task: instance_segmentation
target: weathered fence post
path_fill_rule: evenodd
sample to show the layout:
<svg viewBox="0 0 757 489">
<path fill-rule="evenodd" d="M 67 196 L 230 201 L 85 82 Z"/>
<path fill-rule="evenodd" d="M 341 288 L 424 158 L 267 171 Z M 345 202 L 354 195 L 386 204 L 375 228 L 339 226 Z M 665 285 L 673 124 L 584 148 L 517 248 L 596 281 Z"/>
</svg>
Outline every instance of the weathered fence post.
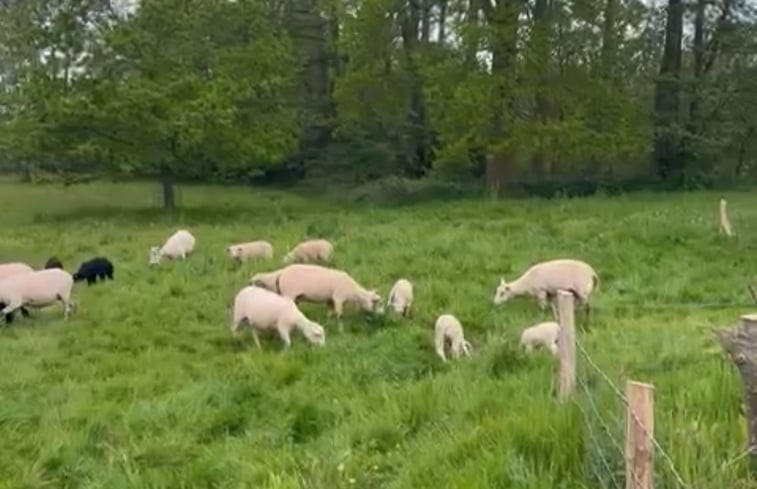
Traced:
<svg viewBox="0 0 757 489">
<path fill-rule="evenodd" d="M 730 221 L 727 214 L 727 201 L 724 199 L 720 199 L 720 218 L 719 231 L 729 237 L 733 236 L 732 235 L 732 230 L 731 226 Z"/>
<path fill-rule="evenodd" d="M 558 311 L 558 319 L 560 326 L 560 330 L 558 339 L 559 359 L 558 390 L 558 398 L 562 401 L 566 400 L 572 393 L 575 385 L 576 377 L 575 348 L 574 305 L 574 295 L 570 292 L 562 291 L 558 291 L 557 295 Z"/>
<path fill-rule="evenodd" d="M 742 315 L 740 324 L 732 329 L 717 331 L 716 334 L 722 346 L 735 364 L 740 373 L 744 391 L 744 398 L 747 421 L 748 441 L 747 449 L 750 456 L 750 466 L 753 474 L 757 474 L 757 314 Z"/>
<path fill-rule="evenodd" d="M 626 384 L 626 395 L 628 402 L 626 418 L 626 445 L 625 449 L 626 467 L 626 489 L 653 489 L 653 447 L 652 443 L 654 423 L 653 396 L 653 385 L 628 380 Z"/>
</svg>

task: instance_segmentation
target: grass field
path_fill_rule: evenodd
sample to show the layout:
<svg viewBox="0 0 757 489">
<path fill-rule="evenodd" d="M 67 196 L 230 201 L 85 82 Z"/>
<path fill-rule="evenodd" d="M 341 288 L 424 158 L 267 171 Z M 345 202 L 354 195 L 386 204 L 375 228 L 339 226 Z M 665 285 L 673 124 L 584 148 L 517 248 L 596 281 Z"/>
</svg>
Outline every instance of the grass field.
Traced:
<svg viewBox="0 0 757 489">
<path fill-rule="evenodd" d="M 349 208 L 280 193 L 245 189 L 184 187 L 180 214 L 171 219 L 154 207 L 153 187 L 136 184 L 96 184 L 67 188 L 1 183 L 0 262 L 22 260 L 39 268 L 54 254 L 73 272 L 80 261 L 103 254 L 116 263 L 115 281 L 95 286 L 75 285 L 76 316 L 64 323 L 60 306 L 40 311 L 0 332 L 0 487 L 5 488 L 414 488 L 566 488 L 613 487 L 613 471 L 622 469 L 623 457 L 603 433 L 603 423 L 622 440 L 622 404 L 582 361 L 579 376 L 592 392 L 590 399 L 579 390 L 576 404 L 559 405 L 553 393 L 553 360 L 541 351 L 527 358 L 516 346 L 520 329 L 545 318 L 534 303 L 520 298 L 495 309 L 491 299 L 500 276 L 512 278 L 537 261 L 562 256 L 582 258 L 594 265 L 601 277 L 589 325 L 581 323 L 580 340 L 602 369 L 619 385 L 628 377 L 655 384 L 655 432 L 687 483 L 696 489 L 757 487 L 747 480 L 746 458 L 727 463 L 745 450 L 740 379 L 711 337 L 710 327 L 732 325 L 742 313 L 752 311 L 744 285 L 757 274 L 757 197 L 749 193 L 727 194 L 735 238 L 718 237 L 716 225 L 718 194 L 648 195 L 563 201 L 506 201 L 472 200 L 391 208 Z M 305 304 L 302 310 L 327 326 L 326 346 L 312 349 L 296 332 L 291 350 L 282 354 L 277 336 L 264 339 L 262 352 L 255 350 L 249 334 L 230 343 L 228 331 L 233 297 L 255 271 L 277 268 L 286 249 L 305 236 L 323 236 L 335 242 L 335 265 L 385 296 L 394 280 L 404 275 L 416 284 L 416 303 L 413 319 L 371 318 L 351 309 L 345 315 L 345 332 L 340 335 L 323 307 Z M 460 318 L 475 349 L 474 357 L 442 365 L 432 350 L 432 324 L 445 311 Z M 148 250 L 180 226 L 189 228 L 199 241 L 190 260 L 148 268 Z M 267 237 L 276 249 L 275 262 L 233 266 L 223 251 L 228 242 Z M 656 457 L 657 489 L 678 487 L 663 457 Z M 590 408 L 592 400 L 605 421 L 590 413 L 587 423 L 579 407 Z"/>
</svg>

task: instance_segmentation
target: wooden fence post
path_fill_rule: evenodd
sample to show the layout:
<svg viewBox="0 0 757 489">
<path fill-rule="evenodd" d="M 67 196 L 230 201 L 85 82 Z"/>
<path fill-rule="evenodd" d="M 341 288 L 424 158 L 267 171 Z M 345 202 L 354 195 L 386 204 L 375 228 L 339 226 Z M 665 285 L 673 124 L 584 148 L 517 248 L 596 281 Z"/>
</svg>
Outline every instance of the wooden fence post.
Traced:
<svg viewBox="0 0 757 489">
<path fill-rule="evenodd" d="M 757 314 L 742 315 L 740 324 L 732 329 L 717 331 L 716 334 L 723 348 L 727 352 L 739 371 L 743 385 L 748 437 L 748 445 L 747 449 L 750 457 L 750 467 L 753 474 L 757 474 Z"/>
<path fill-rule="evenodd" d="M 652 443 L 654 423 L 653 398 L 653 385 L 632 381 L 626 381 L 626 395 L 628 402 L 626 418 L 626 445 L 625 449 L 626 467 L 626 489 L 653 489 L 653 447 Z"/>
<path fill-rule="evenodd" d="M 558 291 L 557 295 L 558 311 L 558 319 L 560 326 L 560 330 L 558 340 L 559 362 L 558 387 L 558 398 L 562 401 L 566 400 L 572 393 L 574 389 L 576 378 L 575 347 L 574 302 L 574 297 L 571 292 L 563 291 Z"/>
<path fill-rule="evenodd" d="M 720 199 L 720 221 L 719 228 L 720 232 L 725 234 L 726 236 L 731 237 L 732 235 L 732 230 L 731 226 L 730 221 L 727 214 L 727 201 L 724 199 Z"/>
</svg>

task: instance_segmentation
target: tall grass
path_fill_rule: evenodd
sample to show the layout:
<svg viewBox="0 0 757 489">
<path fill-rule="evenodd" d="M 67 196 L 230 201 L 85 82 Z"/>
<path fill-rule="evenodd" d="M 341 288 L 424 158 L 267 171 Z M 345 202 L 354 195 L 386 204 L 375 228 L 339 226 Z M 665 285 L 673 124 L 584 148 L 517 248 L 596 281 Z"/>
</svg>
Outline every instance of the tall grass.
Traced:
<svg viewBox="0 0 757 489">
<path fill-rule="evenodd" d="M 534 262 L 560 256 L 581 257 L 594 265 L 601 277 L 590 320 L 578 314 L 580 340 L 603 370 L 620 386 L 626 376 L 655 384 L 655 431 L 686 481 L 696 488 L 750 488 L 745 459 L 727 464 L 746 447 L 738 377 L 713 340 L 709 327 L 731 324 L 751 307 L 722 304 L 748 304 L 745 286 L 757 271 L 752 251 L 757 243 L 757 200 L 750 193 L 727 194 L 735 238 L 718 237 L 716 224 L 718 195 L 704 193 L 547 201 L 465 200 L 389 209 L 362 205 L 348 208 L 280 193 L 243 189 L 183 187 L 181 210 L 172 218 L 153 208 L 153 189 L 139 184 L 91 184 L 69 187 L 0 185 L 0 261 L 22 260 L 39 267 L 53 254 L 72 272 L 82 260 L 105 254 L 116 264 L 115 281 L 93 286 L 75 285 L 78 314 L 65 323 L 59 307 L 39 311 L 0 333 L 0 487 L 119 487 L 392 488 L 599 488 L 609 472 L 623 466 L 622 456 L 607 439 L 589 436 L 588 428 L 603 433 L 596 416 L 587 422 L 576 404 L 559 405 L 553 391 L 554 362 L 544 352 L 526 356 L 516 347 L 520 329 L 546 317 L 532 301 L 516 300 L 496 309 L 491 300 L 500 276 L 512 278 Z M 231 342 L 228 331 L 232 298 L 255 271 L 277 268 L 286 249 L 305 236 L 326 237 L 335 243 L 335 266 L 348 270 L 362 283 L 386 295 L 394 280 L 404 275 L 415 283 L 417 300 L 412 319 L 371 318 L 350 309 L 341 335 L 322 306 L 304 305 L 302 310 L 327 326 L 326 346 L 318 350 L 294 334 L 292 350 L 281 354 L 278 337 L 264 338 L 262 351 L 255 350 L 249 335 Z M 435 317 L 447 311 L 460 318 L 475 349 L 474 357 L 442 365 L 432 351 L 432 328 Z M 160 243 L 178 226 L 191 228 L 199 243 L 189 261 L 148 268 L 148 247 Z M 223 252 L 227 243 L 258 238 L 270 239 L 276 249 L 275 262 L 234 266 Z M 622 403 L 583 363 L 579 372 L 603 416 L 621 438 Z M 657 488 L 677 487 L 664 461 L 657 457 Z M 720 307 L 695 307 L 702 303 L 721 303 Z"/>
</svg>

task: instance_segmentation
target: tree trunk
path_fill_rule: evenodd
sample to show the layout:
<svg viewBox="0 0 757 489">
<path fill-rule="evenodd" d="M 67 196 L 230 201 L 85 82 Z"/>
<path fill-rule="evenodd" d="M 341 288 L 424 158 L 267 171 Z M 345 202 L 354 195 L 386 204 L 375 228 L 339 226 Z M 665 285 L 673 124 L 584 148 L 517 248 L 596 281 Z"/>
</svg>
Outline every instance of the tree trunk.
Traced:
<svg viewBox="0 0 757 489">
<path fill-rule="evenodd" d="M 498 89 L 495 93 L 495 98 L 492 102 L 493 111 L 491 134 L 494 141 L 504 141 L 507 137 L 507 133 L 504 123 L 504 114 L 512 112 L 512 100 L 509 93 L 514 81 L 513 75 L 517 49 L 518 32 L 519 0 L 499 0 L 494 6 L 490 0 L 480 0 L 482 10 L 491 29 L 492 53 L 492 74 L 498 85 Z M 505 151 L 491 156 L 487 161 L 486 179 L 487 186 L 493 194 L 498 195 L 504 186 L 505 178 L 509 176 L 514 156 L 513 151 Z"/>
<path fill-rule="evenodd" d="M 446 27 L 447 5 L 447 0 L 439 0 L 439 10 L 438 33 L 438 44 L 443 46 L 445 44 L 446 36 Z"/>
<path fill-rule="evenodd" d="M 548 78 L 550 67 L 551 37 L 550 32 L 550 7 L 549 0 L 536 0 L 534 5 L 533 16 L 534 23 L 531 42 L 534 62 L 532 68 L 535 74 L 536 82 L 534 99 L 535 105 L 535 118 L 541 124 L 548 124 L 551 117 L 551 103 L 548 93 Z M 536 147 L 531 160 L 530 170 L 533 177 L 543 177 L 547 171 L 547 159 L 544 148 Z"/>
<path fill-rule="evenodd" d="M 432 0 L 418 0 L 422 2 L 421 23 L 421 41 L 424 43 L 428 43 L 430 39 L 431 18 L 431 14 Z"/>
<path fill-rule="evenodd" d="M 682 0 L 668 0 L 665 42 L 659 77 L 656 84 L 655 93 L 655 127 L 656 131 L 654 149 L 657 173 L 660 178 L 675 186 L 680 186 L 683 181 L 683 173 L 684 167 L 677 137 L 669 132 L 679 121 L 679 79 L 681 67 L 681 56 L 684 6 Z"/>
<path fill-rule="evenodd" d="M 609 80 L 614 78 L 615 61 L 615 57 L 617 49 L 616 32 L 617 0 L 606 0 L 604 16 L 602 43 L 602 76 Z"/>
<path fill-rule="evenodd" d="M 415 59 L 419 41 L 419 24 L 422 18 L 421 5 L 421 0 L 409 0 L 407 12 L 402 20 L 401 27 L 403 44 L 408 70 L 411 79 L 410 112 L 408 116 L 410 145 L 413 156 L 409 163 L 407 170 L 414 176 L 421 176 L 429 167 L 428 131 L 426 126 L 425 105 L 421 90 L 421 82 Z"/>
<path fill-rule="evenodd" d="M 163 203 L 164 209 L 171 211 L 176 208 L 175 195 L 175 182 L 174 177 L 168 174 L 163 174 L 160 179 L 160 182 L 162 190 Z"/>
</svg>

